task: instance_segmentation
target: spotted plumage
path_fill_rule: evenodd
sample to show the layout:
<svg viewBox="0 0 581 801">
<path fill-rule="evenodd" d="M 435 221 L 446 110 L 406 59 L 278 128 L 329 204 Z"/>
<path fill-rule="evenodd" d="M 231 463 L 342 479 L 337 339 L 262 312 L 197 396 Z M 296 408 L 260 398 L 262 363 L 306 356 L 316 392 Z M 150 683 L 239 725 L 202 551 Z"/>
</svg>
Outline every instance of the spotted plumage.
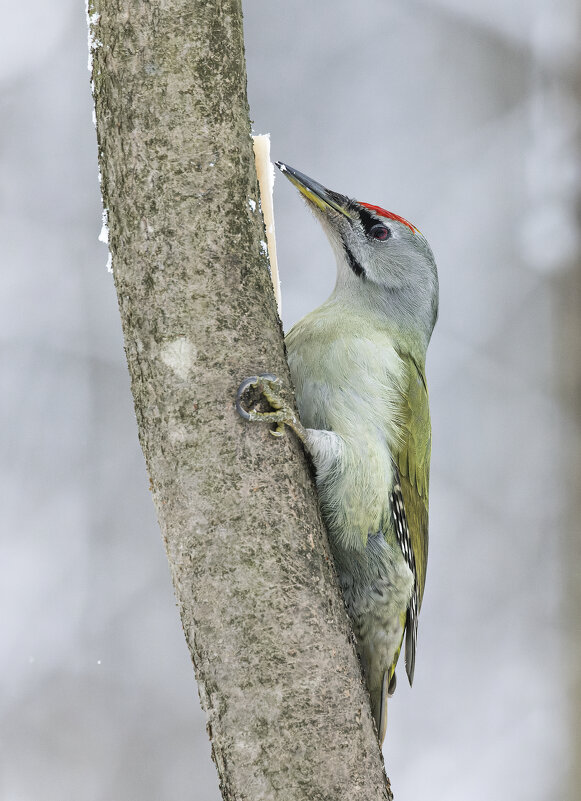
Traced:
<svg viewBox="0 0 581 801">
<path fill-rule="evenodd" d="M 390 498 L 394 526 L 398 542 L 406 562 L 414 577 L 414 584 L 406 615 L 406 670 L 410 684 L 412 685 L 415 667 L 415 655 L 417 638 L 418 618 L 418 594 L 417 577 L 414 553 L 409 530 L 401 487 L 399 483 L 395 483 L 391 493 Z"/>
</svg>

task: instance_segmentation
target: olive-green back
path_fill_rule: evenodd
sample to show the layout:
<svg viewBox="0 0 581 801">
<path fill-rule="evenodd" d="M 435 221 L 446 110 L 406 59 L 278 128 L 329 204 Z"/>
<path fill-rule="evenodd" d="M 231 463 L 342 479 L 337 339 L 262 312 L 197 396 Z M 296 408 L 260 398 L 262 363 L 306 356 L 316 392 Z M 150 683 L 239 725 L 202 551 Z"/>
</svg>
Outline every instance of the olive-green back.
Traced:
<svg viewBox="0 0 581 801">
<path fill-rule="evenodd" d="M 423 368 L 408 353 L 398 353 L 406 365 L 409 378 L 408 390 L 404 401 L 402 435 L 402 445 L 395 455 L 399 471 L 407 521 L 415 559 L 419 602 L 421 604 L 425 583 L 428 549 L 428 507 L 429 473 L 431 449 L 431 428 L 427 387 Z"/>
</svg>

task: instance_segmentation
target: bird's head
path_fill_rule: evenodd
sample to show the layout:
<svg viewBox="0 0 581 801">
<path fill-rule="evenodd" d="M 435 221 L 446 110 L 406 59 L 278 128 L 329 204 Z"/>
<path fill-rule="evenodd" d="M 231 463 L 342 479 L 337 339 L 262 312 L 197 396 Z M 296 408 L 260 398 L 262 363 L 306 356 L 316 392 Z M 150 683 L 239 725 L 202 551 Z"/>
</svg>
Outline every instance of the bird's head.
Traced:
<svg viewBox="0 0 581 801">
<path fill-rule="evenodd" d="M 402 217 L 377 206 L 357 201 L 330 190 L 298 171 L 281 162 L 275 164 L 299 190 L 321 223 L 336 254 L 338 273 L 335 293 L 359 303 L 367 304 L 371 308 L 383 311 L 403 327 L 419 329 L 426 346 L 436 321 L 438 308 L 438 277 L 434 257 L 427 241 L 417 228 Z"/>
</svg>

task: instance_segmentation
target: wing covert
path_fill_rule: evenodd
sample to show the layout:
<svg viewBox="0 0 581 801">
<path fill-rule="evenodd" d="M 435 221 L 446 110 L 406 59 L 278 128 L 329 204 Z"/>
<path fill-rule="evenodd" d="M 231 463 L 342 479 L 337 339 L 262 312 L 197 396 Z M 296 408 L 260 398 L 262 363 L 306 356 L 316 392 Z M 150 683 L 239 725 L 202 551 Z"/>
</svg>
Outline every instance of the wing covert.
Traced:
<svg viewBox="0 0 581 801">
<path fill-rule="evenodd" d="M 428 512 L 429 472 L 431 449 L 431 428 L 427 387 L 423 370 L 417 364 L 408 354 L 400 355 L 406 364 L 409 380 L 403 404 L 403 416 L 401 446 L 394 455 L 399 472 L 401 491 L 416 564 L 418 591 L 418 604 L 421 605 L 425 581 L 428 547 Z"/>
<path fill-rule="evenodd" d="M 423 370 L 409 354 L 399 354 L 406 365 L 409 380 L 403 403 L 403 413 L 401 445 L 394 455 L 399 475 L 399 485 L 394 486 L 391 500 L 397 537 L 407 538 L 411 546 L 411 559 L 400 541 L 404 556 L 414 575 L 415 581 L 406 621 L 406 668 L 411 685 L 414 670 L 418 615 L 424 592 L 428 550 L 428 506 L 429 472 L 431 449 L 431 428 L 427 386 Z"/>
</svg>

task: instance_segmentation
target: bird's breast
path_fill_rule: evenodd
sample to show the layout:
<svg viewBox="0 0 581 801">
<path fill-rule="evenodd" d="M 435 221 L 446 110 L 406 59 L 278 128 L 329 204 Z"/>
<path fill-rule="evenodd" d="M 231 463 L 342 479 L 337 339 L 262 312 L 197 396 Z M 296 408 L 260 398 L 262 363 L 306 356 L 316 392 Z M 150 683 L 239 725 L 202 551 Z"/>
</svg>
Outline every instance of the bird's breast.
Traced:
<svg viewBox="0 0 581 801">
<path fill-rule="evenodd" d="M 334 431 L 346 439 L 362 443 L 366 450 L 371 447 L 397 446 L 401 436 L 402 406 L 406 381 L 405 364 L 399 356 L 391 338 L 382 332 L 361 333 L 352 331 L 341 331 L 340 326 L 330 327 L 317 324 L 316 320 L 301 328 L 300 322 L 287 338 L 287 353 L 301 420 L 306 427 Z"/>
<path fill-rule="evenodd" d="M 308 429 L 334 432 L 341 438 L 342 446 L 335 465 L 318 484 L 321 506 L 331 538 L 347 547 L 366 542 L 367 537 L 385 526 L 390 488 L 394 484 L 393 454 L 397 449 L 401 432 L 402 391 L 404 383 L 404 366 L 390 339 L 377 333 L 369 334 L 345 331 L 337 327 L 330 331 L 318 325 L 314 324 L 295 332 L 287 338 L 287 350 L 301 420 Z"/>
</svg>

